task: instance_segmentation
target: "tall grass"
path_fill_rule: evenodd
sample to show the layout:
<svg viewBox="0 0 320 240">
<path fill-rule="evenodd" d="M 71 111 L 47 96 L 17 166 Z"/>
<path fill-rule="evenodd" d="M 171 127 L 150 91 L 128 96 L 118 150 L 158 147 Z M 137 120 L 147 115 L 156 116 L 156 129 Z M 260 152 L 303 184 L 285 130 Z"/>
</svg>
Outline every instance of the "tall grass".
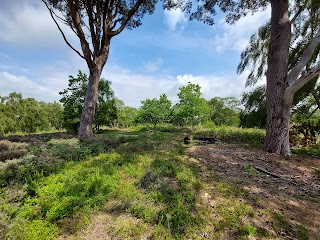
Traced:
<svg viewBox="0 0 320 240">
<path fill-rule="evenodd" d="M 233 143 L 246 143 L 255 146 L 261 146 L 264 140 L 265 136 L 265 130 L 254 128 L 247 128 L 249 129 L 230 126 L 200 125 L 194 131 L 193 129 L 193 134 L 196 135 L 210 136 L 214 136 L 219 140 L 226 142 Z"/>
</svg>

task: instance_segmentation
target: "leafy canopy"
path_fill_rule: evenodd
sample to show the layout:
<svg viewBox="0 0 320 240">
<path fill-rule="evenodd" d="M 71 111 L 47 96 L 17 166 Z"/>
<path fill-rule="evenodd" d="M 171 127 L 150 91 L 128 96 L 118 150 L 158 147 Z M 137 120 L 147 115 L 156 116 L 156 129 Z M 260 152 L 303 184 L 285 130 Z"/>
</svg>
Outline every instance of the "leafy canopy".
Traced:
<svg viewBox="0 0 320 240">
<path fill-rule="evenodd" d="M 239 124 L 239 111 L 240 113 L 239 105 L 239 101 L 237 98 L 231 97 L 222 98 L 220 97 L 215 97 L 208 101 L 208 104 L 212 107 L 212 112 L 210 118 L 212 122 L 219 126 L 221 125 L 225 125 L 238 126 Z"/>
<path fill-rule="evenodd" d="M 167 98 L 166 94 L 162 94 L 159 98 L 159 99 L 154 98 L 152 99 L 147 99 L 143 101 L 141 101 L 142 105 L 140 109 L 138 114 L 137 119 L 138 122 L 151 123 L 155 125 L 159 123 L 166 123 L 171 122 L 173 114 L 173 111 L 171 107 L 172 105 L 171 101 Z"/>
<path fill-rule="evenodd" d="M 194 125 L 204 120 L 208 119 L 211 112 L 211 108 L 210 107 L 205 99 L 201 97 L 201 87 L 197 84 L 193 84 L 189 82 L 187 86 L 183 86 L 179 88 L 181 90 L 178 94 L 179 99 L 180 99 L 179 103 L 175 107 L 175 123 L 181 125 Z"/>
</svg>

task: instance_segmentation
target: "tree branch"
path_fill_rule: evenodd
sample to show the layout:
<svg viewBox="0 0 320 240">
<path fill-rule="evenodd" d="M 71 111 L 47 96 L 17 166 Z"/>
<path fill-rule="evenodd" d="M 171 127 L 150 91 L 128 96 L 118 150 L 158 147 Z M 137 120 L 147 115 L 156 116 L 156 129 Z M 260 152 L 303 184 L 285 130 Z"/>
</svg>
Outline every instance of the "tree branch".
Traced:
<svg viewBox="0 0 320 240">
<path fill-rule="evenodd" d="M 320 64 L 310 70 L 308 74 L 301 77 L 295 81 L 289 86 L 287 87 L 285 91 L 284 98 L 285 104 L 291 104 L 293 96 L 297 91 L 307 83 L 313 79 L 320 76 Z"/>
<path fill-rule="evenodd" d="M 305 8 L 305 7 L 301 5 L 298 10 L 294 17 L 290 20 L 291 25 L 292 24 L 300 14 Z"/>
<path fill-rule="evenodd" d="M 106 17 L 107 15 L 109 1 L 106 1 L 106 2 L 103 9 L 102 20 L 103 21 L 102 26 L 102 30 L 103 34 L 101 39 L 100 48 L 100 53 L 104 47 L 106 43 L 106 39 L 108 26 Z"/>
<path fill-rule="evenodd" d="M 95 20 L 93 16 L 93 10 L 91 4 L 87 2 L 86 6 L 88 7 L 86 9 L 89 20 L 89 30 L 91 34 L 91 39 L 94 50 L 94 54 L 98 51 L 98 47 L 99 47 L 97 43 L 97 34 L 95 30 L 96 30 L 94 26 L 94 22 Z"/>
<path fill-rule="evenodd" d="M 44 0 L 41 1 L 46 5 L 46 6 L 49 11 L 50 14 L 52 18 L 59 30 L 62 35 L 64 40 L 69 47 L 78 54 L 81 58 L 85 59 L 83 55 L 76 49 L 70 44 L 61 28 L 58 23 L 54 17 L 54 15 L 56 15 L 53 11 Z"/>
<path fill-rule="evenodd" d="M 308 46 L 305 50 L 301 57 L 299 61 L 295 66 L 290 72 L 287 77 L 287 82 L 289 86 L 293 84 L 296 80 L 303 69 L 309 61 L 313 54 L 314 50 L 320 43 L 320 27 L 316 35 L 312 40 Z"/>
<path fill-rule="evenodd" d="M 144 1 L 145 0 L 138 0 L 134 7 L 131 9 L 125 17 L 125 18 L 121 25 L 117 30 L 113 31 L 112 31 L 108 34 L 112 37 L 117 35 L 122 32 L 124 28 L 125 28 L 127 24 L 130 20 L 131 18 L 141 5 Z"/>
<path fill-rule="evenodd" d="M 89 68 L 90 69 L 92 69 L 94 67 L 94 63 L 91 58 L 92 54 L 89 44 L 86 39 L 82 28 L 81 27 L 81 23 L 79 11 L 79 0 L 67 0 L 70 12 L 71 17 L 77 31 L 81 46 L 84 56 L 84 58 L 86 61 Z"/>
</svg>

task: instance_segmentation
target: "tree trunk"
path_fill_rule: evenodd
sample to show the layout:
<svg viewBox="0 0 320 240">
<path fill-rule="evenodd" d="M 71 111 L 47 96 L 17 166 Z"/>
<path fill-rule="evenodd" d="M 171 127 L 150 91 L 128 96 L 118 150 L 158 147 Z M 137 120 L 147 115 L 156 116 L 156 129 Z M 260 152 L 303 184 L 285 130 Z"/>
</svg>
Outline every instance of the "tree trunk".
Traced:
<svg viewBox="0 0 320 240">
<path fill-rule="evenodd" d="M 291 34 L 288 6 L 288 0 L 270 0 L 272 9 L 271 16 L 271 38 L 269 48 L 268 63 L 266 96 L 267 98 L 267 131 L 265 143 L 265 150 L 269 152 L 285 155 L 290 155 L 289 132 L 291 103 L 285 102 L 284 98 L 287 85 L 288 63 L 289 50 Z"/>
<path fill-rule="evenodd" d="M 102 68 L 97 68 L 95 69 L 90 71 L 89 79 L 84 105 L 81 116 L 80 122 L 80 126 L 78 132 L 78 136 L 80 139 L 87 138 L 91 138 L 93 135 L 93 128 L 92 128 L 95 111 L 96 104 L 98 92 L 98 87 L 101 74 Z"/>
<path fill-rule="evenodd" d="M 101 51 L 93 53 L 93 60 L 89 59 L 86 59 L 88 67 L 90 71 L 89 80 L 87 88 L 85 100 L 81 116 L 79 129 L 78 132 L 78 136 L 80 139 L 93 137 L 93 128 L 92 128 L 98 94 L 98 87 L 103 67 L 106 63 L 109 55 L 110 43 L 111 38 L 106 38 Z"/>
</svg>

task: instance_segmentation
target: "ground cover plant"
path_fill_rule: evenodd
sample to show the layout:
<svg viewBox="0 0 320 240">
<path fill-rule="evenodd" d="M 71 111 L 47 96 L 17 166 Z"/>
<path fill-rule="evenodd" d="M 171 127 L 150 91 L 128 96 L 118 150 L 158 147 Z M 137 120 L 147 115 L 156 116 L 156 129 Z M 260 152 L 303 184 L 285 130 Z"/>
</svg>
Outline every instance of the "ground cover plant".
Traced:
<svg viewBox="0 0 320 240">
<path fill-rule="evenodd" d="M 188 128 L 177 128 L 167 125 L 160 125 L 155 128 L 151 126 L 138 126 L 134 129 L 120 130 L 107 130 L 89 140 L 80 141 L 70 134 L 57 133 L 26 136 L 12 136 L 0 141 L 1 153 L 11 151 L 14 156 L 3 154 L 0 164 L 0 239 L 140 239 L 284 239 L 318 239 L 319 214 L 316 210 L 319 206 L 319 158 L 298 155 L 290 159 L 264 153 L 261 149 L 264 132 L 259 130 L 207 126 Z M 216 136 L 218 141 L 214 144 L 206 144 L 193 141 L 187 146 L 183 141 L 184 136 Z M 278 174 L 281 178 L 275 178 L 257 170 L 257 166 Z"/>
</svg>

